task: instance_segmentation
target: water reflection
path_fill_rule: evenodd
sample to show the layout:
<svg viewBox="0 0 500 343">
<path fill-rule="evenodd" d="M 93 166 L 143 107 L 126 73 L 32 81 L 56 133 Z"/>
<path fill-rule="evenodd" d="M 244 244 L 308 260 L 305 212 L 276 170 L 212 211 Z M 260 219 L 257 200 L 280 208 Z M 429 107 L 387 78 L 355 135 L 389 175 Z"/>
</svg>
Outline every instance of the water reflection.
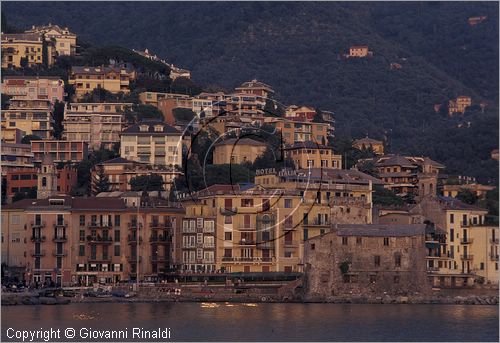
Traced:
<svg viewBox="0 0 500 343">
<path fill-rule="evenodd" d="M 5 329 L 11 327 L 17 329 L 62 328 L 72 327 L 77 329 L 90 326 L 96 330 L 122 330 L 126 328 L 141 327 L 151 330 L 161 327 L 170 327 L 173 341 L 242 341 L 412 341 L 498 341 L 498 308 L 494 306 L 430 305 L 345 305 L 323 304 L 207 303 L 123 303 L 73 304 L 65 306 L 24 306 L 2 307 L 2 340 L 5 340 Z"/>
</svg>

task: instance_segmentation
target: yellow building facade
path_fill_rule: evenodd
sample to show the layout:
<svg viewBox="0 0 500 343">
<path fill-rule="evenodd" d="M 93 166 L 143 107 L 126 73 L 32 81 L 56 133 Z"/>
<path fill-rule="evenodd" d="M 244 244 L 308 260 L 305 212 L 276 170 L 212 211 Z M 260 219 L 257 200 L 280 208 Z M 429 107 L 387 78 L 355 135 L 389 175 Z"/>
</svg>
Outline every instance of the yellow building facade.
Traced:
<svg viewBox="0 0 500 343">
<path fill-rule="evenodd" d="M 68 81 L 69 84 L 75 86 L 75 95 L 78 100 L 84 95 L 91 92 L 95 89 L 102 88 L 112 93 L 118 93 L 122 92 L 126 94 L 130 92 L 129 86 L 131 77 L 131 75 L 125 68 L 103 67 L 105 66 L 97 67 L 73 66 Z"/>
<path fill-rule="evenodd" d="M 257 157 L 264 153 L 267 147 L 265 143 L 247 138 L 238 139 L 232 138 L 233 139 L 228 139 L 214 145 L 213 160 L 213 164 L 237 164 L 247 162 L 253 163 Z"/>
<path fill-rule="evenodd" d="M 43 56 L 43 45 L 42 36 L 38 34 L 19 33 L 19 34 L 1 34 L 2 52 L 2 68 L 13 68 L 11 67 L 19 68 L 23 66 L 33 67 L 37 65 L 41 65 L 44 63 Z M 51 58 L 48 58 L 48 64 L 52 65 L 53 62 Z M 47 56 L 52 56 L 49 52 Z M 51 46 L 46 48 L 50 50 Z"/>
<path fill-rule="evenodd" d="M 298 142 L 285 148 L 286 155 L 293 160 L 297 169 L 318 168 L 325 168 L 342 169 L 342 156 L 334 154 L 332 149 L 324 145 L 319 144 L 309 141 L 304 142 Z"/>
</svg>

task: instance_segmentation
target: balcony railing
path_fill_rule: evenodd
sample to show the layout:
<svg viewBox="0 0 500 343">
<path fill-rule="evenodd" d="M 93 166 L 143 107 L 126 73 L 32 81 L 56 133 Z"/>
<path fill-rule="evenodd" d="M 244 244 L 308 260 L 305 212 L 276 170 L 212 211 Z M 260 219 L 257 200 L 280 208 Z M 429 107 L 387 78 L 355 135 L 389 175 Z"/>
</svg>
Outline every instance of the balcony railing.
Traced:
<svg viewBox="0 0 500 343">
<path fill-rule="evenodd" d="M 55 228 L 60 227 L 66 227 L 68 226 L 68 222 L 66 221 L 60 221 L 62 222 L 57 222 L 53 224 L 54 229 Z"/>
<path fill-rule="evenodd" d="M 221 207 L 220 209 L 220 213 L 223 215 L 228 216 L 232 216 L 237 214 L 237 208 L 235 207 Z"/>
<path fill-rule="evenodd" d="M 36 250 L 32 250 L 31 252 L 31 256 L 36 257 L 40 257 L 45 256 L 45 250 L 41 250 L 37 251 Z"/>
<path fill-rule="evenodd" d="M 129 244 L 133 244 L 142 243 L 142 237 L 138 236 L 133 236 L 129 235 L 127 239 L 129 243 Z"/>
<path fill-rule="evenodd" d="M 53 242 L 67 242 L 67 236 L 63 235 L 61 236 L 57 236 L 57 235 L 53 237 Z"/>
<path fill-rule="evenodd" d="M 91 236 L 87 236 L 87 240 L 89 243 L 98 244 L 111 244 L 113 240 L 112 239 L 112 238 L 108 236 L 109 237 Z"/>
<path fill-rule="evenodd" d="M 148 240 L 152 243 L 167 243 L 171 242 L 171 238 L 169 235 L 165 236 L 159 235 L 158 236 L 152 235 L 151 237 L 150 235 L 150 240 Z"/>
<path fill-rule="evenodd" d="M 44 242 L 46 239 L 46 237 L 44 236 L 31 236 L 31 241 L 34 242 Z"/>
<path fill-rule="evenodd" d="M 143 227 L 142 224 L 143 223 L 134 222 L 130 222 L 128 223 L 127 224 L 128 228 L 132 228 L 130 229 L 137 228 L 135 229 L 139 228 L 139 229 Z"/>
<path fill-rule="evenodd" d="M 490 244 L 499 244 L 499 239 L 497 238 L 490 238 Z"/>
<path fill-rule="evenodd" d="M 46 222 L 44 221 L 42 222 L 31 222 L 30 224 L 32 228 L 42 228 L 46 227 Z"/>
<path fill-rule="evenodd" d="M 151 261 L 154 262 L 167 262 L 169 260 L 167 256 L 151 256 Z"/>
<path fill-rule="evenodd" d="M 168 222 L 161 223 L 159 222 L 150 222 L 150 226 L 151 228 L 166 229 L 171 229 L 172 227 L 172 223 Z"/>
<path fill-rule="evenodd" d="M 112 223 L 104 223 L 94 222 L 90 222 L 88 225 L 89 228 L 94 228 L 92 229 L 99 228 L 113 228 Z"/>
<path fill-rule="evenodd" d="M 137 257 L 138 256 L 128 256 L 127 259 L 129 262 L 138 262 L 140 263 L 142 261 L 141 256 Z"/>
<path fill-rule="evenodd" d="M 318 220 L 318 218 L 314 218 L 316 219 L 305 221 L 304 220 L 303 225 L 310 226 L 330 226 L 331 224 L 332 223 L 328 220 Z"/>
<path fill-rule="evenodd" d="M 490 253 L 490 260 L 494 261 L 498 261 L 499 260 L 499 256 L 498 254 Z"/>
<path fill-rule="evenodd" d="M 66 256 L 68 255 L 68 251 L 66 250 L 53 250 L 53 256 L 60 257 Z"/>
<path fill-rule="evenodd" d="M 242 245 L 254 245 L 256 244 L 255 240 L 254 240 L 243 239 L 239 241 L 239 244 Z"/>
<path fill-rule="evenodd" d="M 222 262 L 245 262 L 260 263 L 265 262 L 263 263 L 268 263 L 273 261 L 273 257 L 222 257 Z"/>
<path fill-rule="evenodd" d="M 469 255 L 461 255 L 461 259 L 464 260 L 471 260 L 473 259 L 473 255 L 467 254 Z"/>
<path fill-rule="evenodd" d="M 298 241 L 286 241 L 285 239 L 284 244 L 284 246 L 287 247 L 298 247 L 299 245 Z"/>
<path fill-rule="evenodd" d="M 102 262 L 100 261 L 108 262 L 112 259 L 110 255 L 104 255 L 100 257 L 99 257 L 96 255 L 91 255 L 88 259 L 89 262 Z"/>
<path fill-rule="evenodd" d="M 460 242 L 462 244 L 472 244 L 473 242 L 473 238 L 468 237 L 466 238 L 462 238 Z"/>
</svg>

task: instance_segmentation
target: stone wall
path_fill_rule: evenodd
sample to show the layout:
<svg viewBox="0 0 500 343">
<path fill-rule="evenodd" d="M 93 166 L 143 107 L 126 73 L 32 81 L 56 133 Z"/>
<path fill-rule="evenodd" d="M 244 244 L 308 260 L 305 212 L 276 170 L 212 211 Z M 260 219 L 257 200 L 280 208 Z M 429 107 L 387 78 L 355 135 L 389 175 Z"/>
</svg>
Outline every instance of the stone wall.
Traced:
<svg viewBox="0 0 500 343">
<path fill-rule="evenodd" d="M 344 295 L 364 295 L 371 296 L 388 294 L 397 295 L 405 295 L 418 293 L 423 294 L 431 290 L 428 281 L 425 260 L 426 253 L 423 235 L 415 236 L 389 237 L 389 245 L 384 245 L 384 237 L 360 236 L 361 242 L 354 236 L 347 236 L 347 245 L 342 244 L 342 238 L 335 231 L 323 236 L 311 239 L 305 243 L 305 296 L 319 296 L 326 297 Z M 375 255 L 380 257 L 380 265 L 375 265 Z M 396 266 L 396 256 L 400 256 L 400 266 Z M 343 264 L 348 266 L 347 270 L 340 270 Z"/>
</svg>

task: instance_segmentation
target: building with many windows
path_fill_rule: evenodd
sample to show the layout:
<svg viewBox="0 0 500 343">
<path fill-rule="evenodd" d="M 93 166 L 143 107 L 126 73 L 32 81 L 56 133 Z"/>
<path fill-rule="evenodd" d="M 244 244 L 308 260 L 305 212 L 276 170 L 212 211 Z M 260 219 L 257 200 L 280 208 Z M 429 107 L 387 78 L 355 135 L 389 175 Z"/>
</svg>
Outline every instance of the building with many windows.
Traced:
<svg viewBox="0 0 500 343">
<path fill-rule="evenodd" d="M 235 138 L 231 138 L 215 144 L 213 154 L 213 164 L 238 164 L 246 162 L 253 163 L 257 157 L 264 153 L 267 146 L 265 143 L 248 138 L 243 138 L 239 139 Z"/>
<path fill-rule="evenodd" d="M 39 162 L 43 160 L 44 155 L 50 154 L 54 162 L 65 162 L 69 161 L 76 163 L 88 158 L 88 143 L 85 141 L 54 140 L 53 140 L 33 140 L 31 143 L 31 150 L 34 155 L 35 162 Z"/>
<path fill-rule="evenodd" d="M 63 137 L 70 141 L 85 141 L 89 143 L 89 148 L 93 150 L 97 150 L 101 148 L 112 149 L 114 145 L 120 142 L 120 135 L 125 126 L 125 122 L 123 114 L 126 108 L 132 106 L 132 103 L 70 103 L 65 111 L 63 124 L 64 128 Z"/>
<path fill-rule="evenodd" d="M 73 66 L 70 73 L 68 83 L 75 87 L 75 95 L 77 99 L 82 98 L 85 94 L 93 91 L 94 89 L 101 88 L 115 94 L 121 92 L 127 94 L 130 92 L 129 86 L 131 78 L 131 72 L 124 68 L 116 67 L 107 67 L 103 66 L 97 67 L 77 66 Z"/>
<path fill-rule="evenodd" d="M 23 96 L 15 96 L 10 101 L 10 105 L 8 110 L 2 110 L 1 117 L 2 125 L 9 129 L 16 128 L 23 131 L 27 135 L 35 135 L 43 139 L 47 139 L 52 137 L 52 129 L 54 121 L 52 117 L 52 105 L 50 100 L 46 99 L 28 99 Z"/>
<path fill-rule="evenodd" d="M 121 135 L 120 156 L 123 158 L 134 161 L 158 165 L 182 167 L 182 135 L 178 130 L 171 126 L 162 122 L 145 121 L 134 125 L 124 130 Z"/>
<path fill-rule="evenodd" d="M 264 119 L 265 123 L 273 126 L 282 132 L 283 142 L 287 144 L 293 144 L 297 142 L 313 141 L 312 142 L 324 145 L 328 143 L 329 129 L 329 124 L 325 123 L 305 122 L 292 120 L 288 120 L 281 118 L 268 117 Z"/>
<path fill-rule="evenodd" d="M 284 148 L 286 155 L 293 160 L 297 169 L 318 168 L 325 168 L 342 169 L 342 156 L 334 154 L 332 149 L 327 146 L 309 141 L 297 142 Z"/>
<path fill-rule="evenodd" d="M 58 101 L 60 102 L 64 100 L 65 93 L 64 88 L 64 81 L 56 76 L 4 76 L 2 84 L 2 93 L 8 95 L 15 97 L 19 97 L 23 99 L 35 100 L 40 99 L 46 99 L 50 100 L 52 104 Z"/>
<path fill-rule="evenodd" d="M 1 33 L 2 55 L 2 62 L 1 67 L 6 68 L 35 67 L 44 63 L 43 48 L 43 42 L 41 34 L 29 33 L 13 33 L 7 34 Z M 50 51 L 47 55 L 48 61 L 47 59 L 48 65 L 52 65 L 53 62 Z M 51 50 L 50 45 L 46 49 Z"/>
<path fill-rule="evenodd" d="M 44 35 L 47 42 L 53 42 L 55 51 L 58 56 L 68 56 L 76 54 L 76 44 L 77 34 L 71 33 L 67 27 L 61 28 L 60 26 L 49 23 L 48 25 L 34 26 L 30 29 L 25 31 L 26 33 Z"/>
</svg>

